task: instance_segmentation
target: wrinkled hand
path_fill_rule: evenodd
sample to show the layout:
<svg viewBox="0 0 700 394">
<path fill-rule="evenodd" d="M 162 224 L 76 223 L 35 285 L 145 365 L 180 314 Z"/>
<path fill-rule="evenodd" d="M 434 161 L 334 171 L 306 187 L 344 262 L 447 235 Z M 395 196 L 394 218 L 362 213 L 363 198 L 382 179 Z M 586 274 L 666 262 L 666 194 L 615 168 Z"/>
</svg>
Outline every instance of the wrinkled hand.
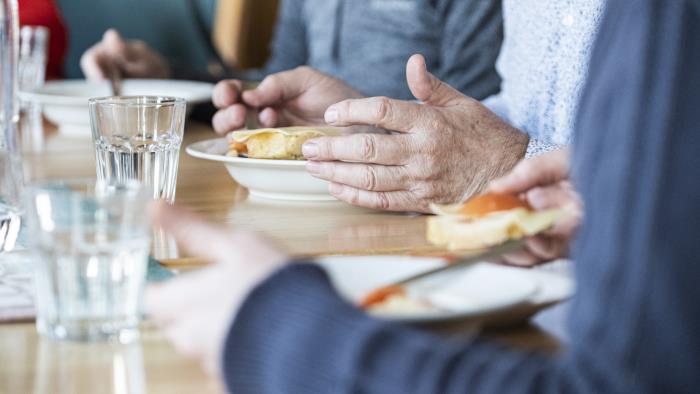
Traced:
<svg viewBox="0 0 700 394">
<path fill-rule="evenodd" d="M 557 222 L 552 229 L 542 234 L 528 239 L 526 243 L 526 251 L 512 254 L 504 257 L 506 262 L 518 265 L 532 265 L 564 257 L 568 254 L 569 244 L 579 225 L 583 214 L 582 202 L 569 179 L 569 162 L 570 154 L 567 148 L 522 161 L 509 174 L 491 183 L 490 190 L 499 193 L 513 193 L 522 195 L 535 210 L 554 209 L 559 209 L 565 212 L 566 216 Z"/>
<path fill-rule="evenodd" d="M 524 155 L 528 140 L 527 136 L 505 123 L 478 101 L 463 95 L 429 73 L 423 57 L 415 54 L 407 63 L 407 81 L 413 95 L 424 104 L 378 97 L 343 101 L 328 108 L 325 114 L 326 123 L 336 126 L 370 125 L 397 132 L 393 135 L 365 134 L 314 139 L 303 145 L 303 153 L 310 161 L 306 168 L 313 176 L 330 181 L 330 193 L 339 199 L 357 205 L 387 210 L 428 212 L 430 203 L 455 203 L 481 191 L 490 180 L 510 170 Z"/>
<path fill-rule="evenodd" d="M 256 89 L 244 91 L 243 82 L 238 80 L 225 80 L 218 83 L 213 92 L 213 103 L 219 109 L 212 121 L 216 133 L 224 133 L 240 129 L 245 125 L 247 112 L 252 111 L 258 112 L 258 122 L 264 127 L 316 125 L 324 124 L 324 112 L 330 105 L 345 99 L 362 97 L 362 95 L 341 81 L 308 67 L 300 67 L 293 70 L 267 76 Z"/>
<path fill-rule="evenodd" d="M 109 29 L 104 34 L 102 40 L 91 47 L 82 55 L 80 63 L 83 72 L 87 80 L 98 81 L 106 79 L 115 74 L 120 78 L 169 78 L 171 73 L 169 65 L 164 58 L 144 42 L 139 40 L 125 41 L 115 29 Z"/>
<path fill-rule="evenodd" d="M 287 257 L 260 238 L 250 233 L 221 228 L 208 224 L 190 213 L 163 203 L 154 210 L 154 221 L 175 237 L 178 242 L 194 255 L 210 260 L 213 264 L 199 271 L 185 274 L 165 283 L 149 286 L 146 295 L 146 308 L 150 316 L 172 342 L 180 353 L 199 359 L 207 372 L 215 375 L 219 373 L 224 341 L 233 318 L 245 298 L 253 288 L 282 266 Z"/>
</svg>

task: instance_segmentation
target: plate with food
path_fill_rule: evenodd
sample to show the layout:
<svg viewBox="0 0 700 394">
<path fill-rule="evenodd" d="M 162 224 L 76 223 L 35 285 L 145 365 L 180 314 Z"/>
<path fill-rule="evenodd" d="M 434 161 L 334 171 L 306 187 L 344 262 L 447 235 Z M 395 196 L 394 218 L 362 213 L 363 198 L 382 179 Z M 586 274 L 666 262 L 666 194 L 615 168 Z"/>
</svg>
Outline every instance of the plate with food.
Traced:
<svg viewBox="0 0 700 394">
<path fill-rule="evenodd" d="M 306 170 L 306 162 L 303 158 L 301 147 L 308 140 L 319 137 L 340 135 L 339 129 L 324 127 L 287 127 L 234 131 L 226 137 L 198 142 L 187 147 L 186 151 L 189 155 L 202 159 L 223 162 L 234 181 L 248 189 L 251 196 L 278 200 L 301 201 L 338 201 L 328 193 L 328 182 L 313 177 Z"/>
<path fill-rule="evenodd" d="M 441 322 L 468 319 L 482 319 L 512 313 L 518 321 L 526 318 L 538 311 L 570 297 L 574 290 L 573 280 L 567 275 L 533 269 L 527 269 L 484 262 L 480 262 L 461 269 L 427 278 L 414 285 L 405 293 L 397 294 L 370 305 L 365 304 L 367 295 L 378 289 L 416 274 L 449 264 L 447 259 L 409 256 L 329 256 L 318 259 L 318 263 L 326 270 L 334 286 L 341 296 L 350 302 L 366 309 L 368 313 L 383 319 L 412 323 Z"/>
<path fill-rule="evenodd" d="M 90 124 L 88 100 L 94 97 L 103 97 L 112 95 L 109 82 L 93 82 L 76 79 L 48 81 L 41 87 L 32 91 L 19 93 L 22 100 L 31 100 L 41 104 L 43 112 L 47 119 L 59 127 L 59 132 L 77 135 L 90 136 Z M 195 81 L 144 79 L 125 79 L 122 84 L 122 96 L 147 95 L 167 96 L 184 98 L 188 104 L 188 109 L 191 109 L 191 105 L 210 101 L 214 84 Z"/>
</svg>

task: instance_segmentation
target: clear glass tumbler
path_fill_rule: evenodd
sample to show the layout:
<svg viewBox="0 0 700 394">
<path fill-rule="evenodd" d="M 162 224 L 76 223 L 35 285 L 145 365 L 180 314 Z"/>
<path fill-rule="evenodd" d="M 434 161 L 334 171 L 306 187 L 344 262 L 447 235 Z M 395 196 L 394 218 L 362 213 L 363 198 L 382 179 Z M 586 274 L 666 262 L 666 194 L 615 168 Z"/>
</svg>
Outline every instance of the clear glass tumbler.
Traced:
<svg viewBox="0 0 700 394">
<path fill-rule="evenodd" d="M 83 341 L 109 341 L 127 343 L 137 338 L 150 244 L 150 226 L 147 213 L 149 198 L 143 186 L 135 181 L 115 186 L 87 180 L 49 182 L 28 187 L 25 193 L 26 216 L 31 236 L 29 241 L 35 262 L 37 331 L 50 338 Z"/>
<path fill-rule="evenodd" d="M 116 97 L 97 98 L 89 100 L 92 133 L 96 151 L 97 178 L 112 184 L 122 183 L 129 180 L 137 180 L 146 185 L 154 199 L 163 199 L 172 203 L 175 198 L 179 154 L 184 128 L 186 104 L 185 100 L 180 98 L 150 96 Z"/>
<path fill-rule="evenodd" d="M 17 94 L 18 32 L 17 5 L 16 0 L 1 0 L 0 5 L 0 273 L 6 269 L 8 264 L 8 252 L 12 251 L 15 247 L 19 232 L 22 214 L 20 203 L 23 184 L 23 174 L 21 158 L 18 142 L 17 123 L 19 118 Z"/>
<path fill-rule="evenodd" d="M 45 81 L 49 36 L 49 29 L 43 26 L 23 26 L 20 31 L 19 84 L 20 92 L 30 92 L 42 86 Z M 36 100 L 26 100 L 21 101 L 21 120 L 22 148 L 27 151 L 38 151 L 42 149 L 44 142 L 44 132 L 42 120 L 42 107 Z"/>
</svg>

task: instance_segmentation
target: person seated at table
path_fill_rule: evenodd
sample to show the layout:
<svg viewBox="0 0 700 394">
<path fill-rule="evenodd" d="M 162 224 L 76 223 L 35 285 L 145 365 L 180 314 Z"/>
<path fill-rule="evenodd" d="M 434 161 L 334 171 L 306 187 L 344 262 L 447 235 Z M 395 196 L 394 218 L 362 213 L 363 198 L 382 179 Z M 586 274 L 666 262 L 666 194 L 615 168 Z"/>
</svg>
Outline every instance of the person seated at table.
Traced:
<svg viewBox="0 0 700 394">
<path fill-rule="evenodd" d="M 409 61 L 406 74 L 410 90 L 421 103 L 376 97 L 368 99 L 342 82 L 315 70 L 302 68 L 269 76 L 256 90 L 243 92 L 240 81 L 222 81 L 214 90 L 213 103 L 221 109 L 213 117 L 213 127 L 221 134 L 244 126 L 247 110 L 259 111 L 259 121 L 264 127 L 326 123 L 336 126 L 376 126 L 396 133 L 389 135 L 360 133 L 346 137 L 317 139 L 304 145 L 304 154 L 310 161 L 307 168 L 312 175 L 330 181 L 330 193 L 339 199 L 357 205 L 388 210 L 428 212 L 430 203 L 453 203 L 462 201 L 484 189 L 488 181 L 508 171 L 522 158 L 567 145 L 571 140 L 573 117 L 587 71 L 590 50 L 603 8 L 604 1 L 566 2 L 555 0 L 507 0 L 503 2 L 505 35 L 497 66 L 503 80 L 500 93 L 481 103 L 456 91 L 432 76 L 426 77 L 425 57 L 414 57 Z"/>
<path fill-rule="evenodd" d="M 700 388 L 700 351 L 699 264 L 692 264 L 700 254 L 700 184 L 695 169 L 699 168 L 700 78 L 700 2 L 693 0 L 672 1 L 638 0 L 633 8 L 625 1 L 610 2 L 591 61 L 590 72 L 577 117 L 572 169 L 574 181 L 583 197 L 586 216 L 574 249 L 578 285 L 569 316 L 569 342 L 559 355 L 542 355 L 508 349 L 477 337 L 467 343 L 440 339 L 419 331 L 369 317 L 343 301 L 333 289 L 324 271 L 313 264 L 283 264 L 289 258 L 249 232 L 217 228 L 173 207 L 160 206 L 153 216 L 192 251 L 215 262 L 212 266 L 150 289 L 146 300 L 151 315 L 181 352 L 200 358 L 211 371 L 220 373 L 233 393 L 273 393 L 362 392 L 373 393 L 442 392 L 480 392 L 683 393 Z M 557 187 L 569 170 L 565 154 L 558 152 L 527 160 L 494 186 L 498 189 L 527 190 L 542 186 Z M 436 100 L 452 94 L 444 89 L 434 94 Z"/>
<path fill-rule="evenodd" d="M 499 2 L 471 0 L 456 1 L 448 0 L 427 1 L 417 0 L 394 1 L 358 0 L 329 2 L 324 0 L 283 0 L 271 48 L 271 57 L 263 69 L 242 74 L 245 79 L 258 79 L 265 75 L 305 65 L 311 66 L 340 79 L 367 95 L 381 94 L 406 100 L 412 96 L 404 84 L 403 63 L 410 54 L 418 52 L 428 55 L 435 73 L 461 91 L 474 97 L 483 98 L 497 92 L 500 80 L 494 66 L 502 38 L 501 6 Z M 119 70 L 124 77 L 137 77 L 166 78 L 174 76 L 167 60 L 141 40 L 124 40 L 116 30 L 108 30 L 103 39 L 85 52 L 81 60 L 81 66 L 86 77 L 92 80 L 106 79 L 113 68 Z"/>
</svg>

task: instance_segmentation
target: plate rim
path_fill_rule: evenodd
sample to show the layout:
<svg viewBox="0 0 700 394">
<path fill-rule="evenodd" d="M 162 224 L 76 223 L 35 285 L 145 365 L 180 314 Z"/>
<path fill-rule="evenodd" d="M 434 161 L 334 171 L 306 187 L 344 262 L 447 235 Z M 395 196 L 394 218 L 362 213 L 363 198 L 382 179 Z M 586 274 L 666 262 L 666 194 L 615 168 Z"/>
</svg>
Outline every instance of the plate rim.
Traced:
<svg viewBox="0 0 700 394">
<path fill-rule="evenodd" d="M 36 89 L 28 91 L 19 91 L 19 97 L 24 100 L 33 100 L 38 101 L 44 105 L 60 106 L 65 107 L 88 106 L 88 101 L 90 97 L 79 97 L 44 93 L 43 89 L 48 86 L 86 83 L 87 84 L 92 83 L 84 79 L 73 78 L 71 79 L 63 79 L 46 81 L 44 85 Z M 130 78 L 123 82 L 153 83 L 153 82 L 162 84 L 169 83 L 182 84 L 184 83 L 200 85 L 203 89 L 206 85 L 210 90 L 208 95 L 200 94 L 190 99 L 186 99 L 187 103 L 194 104 L 198 104 L 206 102 L 211 99 L 211 92 L 215 85 L 209 82 L 190 80 L 150 79 Z M 94 82 L 94 84 L 99 84 L 99 82 Z"/>
<path fill-rule="evenodd" d="M 527 295 L 516 301 L 505 302 L 475 311 L 468 311 L 448 313 L 423 314 L 416 316 L 395 316 L 373 315 L 373 317 L 390 322 L 411 324 L 438 323 L 451 322 L 487 316 L 510 310 L 522 305 L 532 304 L 532 300 L 541 290 L 543 285 L 535 277 L 526 279 L 531 283 L 532 288 Z M 327 259 L 355 259 L 373 257 L 380 257 L 374 255 L 360 256 L 330 255 L 314 259 L 313 262 L 325 270 L 324 265 L 329 264 Z M 439 258 L 398 255 L 382 255 L 381 258 L 394 258 L 426 260 L 444 260 Z M 352 302 L 350 301 L 341 296 L 348 302 Z M 476 265 L 486 263 L 482 262 Z"/>
<path fill-rule="evenodd" d="M 226 142 L 226 137 L 220 137 L 200 141 L 192 143 L 186 146 L 185 150 L 187 154 L 193 157 L 201 159 L 225 163 L 226 164 L 232 164 L 252 166 L 275 167 L 306 167 L 307 160 L 283 160 L 259 159 L 236 157 L 228 156 L 206 152 L 203 146 L 208 143 L 213 144 L 221 141 Z"/>
</svg>

